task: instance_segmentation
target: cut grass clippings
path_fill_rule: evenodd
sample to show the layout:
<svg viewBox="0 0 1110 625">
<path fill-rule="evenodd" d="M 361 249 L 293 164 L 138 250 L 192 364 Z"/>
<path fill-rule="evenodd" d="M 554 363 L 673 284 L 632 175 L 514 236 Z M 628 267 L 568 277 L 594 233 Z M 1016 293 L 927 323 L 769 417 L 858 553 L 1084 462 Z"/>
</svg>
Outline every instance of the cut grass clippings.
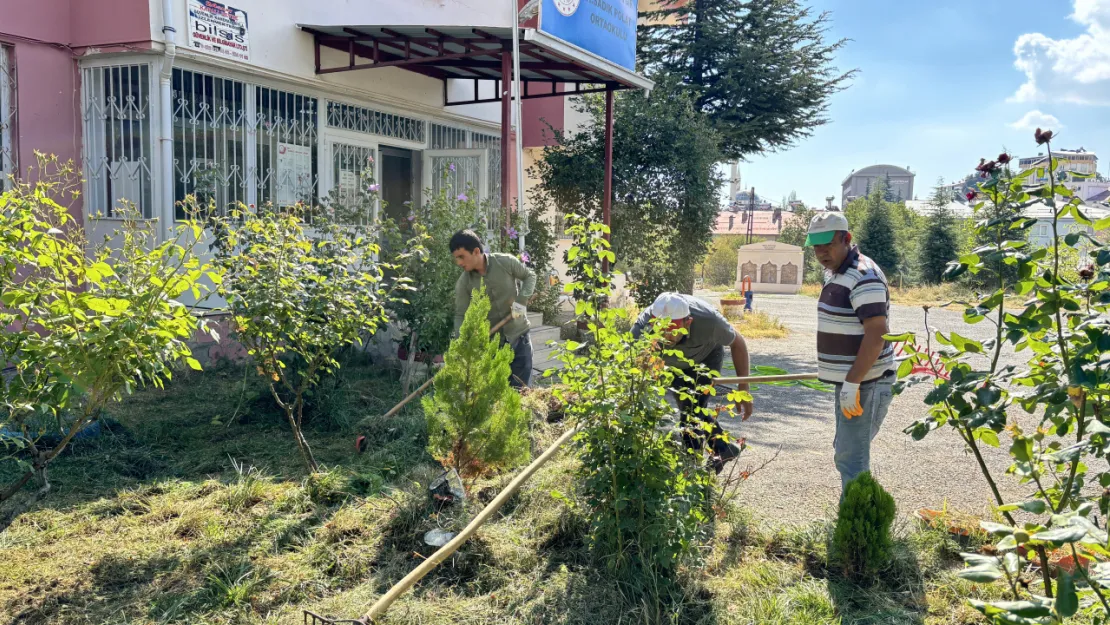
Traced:
<svg viewBox="0 0 1110 625">
<path fill-rule="evenodd" d="M 791 331 L 776 317 L 762 310 L 746 311 L 742 317 L 730 317 L 733 326 L 745 339 L 780 339 L 788 337 Z"/>
<path fill-rule="evenodd" d="M 95 623 L 302 623 L 301 609 L 353 619 L 433 551 L 422 542 L 423 533 L 436 528 L 457 531 L 512 475 L 496 476 L 477 483 L 468 509 L 431 507 L 425 489 L 438 470 L 425 451 L 424 419 L 418 408 L 407 408 L 387 422 L 379 417 L 401 397 L 394 377 L 352 364 L 329 393 L 315 399 L 317 410 L 345 411 L 343 419 L 315 418 L 305 432 L 326 472 L 307 477 L 281 415 L 267 405 L 260 381 L 237 367 L 178 377 L 165 390 L 145 389 L 111 411 L 122 427 L 96 440 L 77 444 L 51 467 L 54 491 L 0 534 L 0 622 L 51 625 Z M 382 624 L 773 624 L 796 625 L 861 623 L 936 624 L 980 622 L 964 598 L 1001 598 L 1002 584 L 973 584 L 958 578 L 957 546 L 942 532 L 903 527 L 897 533 L 895 561 L 875 586 L 859 587 L 826 568 L 829 520 L 785 531 L 756 527 L 736 507 L 727 507 L 710 524 L 704 562 L 680 571 L 673 589 L 652 599 L 636 595 L 588 551 L 589 528 L 582 502 L 570 507 L 560 493 L 574 501 L 574 455 L 568 449 L 542 468 L 474 538 L 394 605 Z M 533 423 L 534 450 L 546 448 L 565 424 Z M 355 433 L 368 437 L 368 452 L 354 455 Z"/>
</svg>

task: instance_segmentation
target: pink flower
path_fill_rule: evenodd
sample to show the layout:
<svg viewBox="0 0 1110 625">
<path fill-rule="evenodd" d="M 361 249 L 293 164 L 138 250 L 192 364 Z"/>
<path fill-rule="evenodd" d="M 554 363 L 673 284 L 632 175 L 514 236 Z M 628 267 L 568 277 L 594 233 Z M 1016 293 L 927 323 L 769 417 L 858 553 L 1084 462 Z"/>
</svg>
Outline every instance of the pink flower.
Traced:
<svg viewBox="0 0 1110 625">
<path fill-rule="evenodd" d="M 449 165 L 449 169 L 451 172 L 455 172 L 456 170 L 456 166 L 454 163 L 450 163 Z"/>
<path fill-rule="evenodd" d="M 376 184 L 370 184 L 368 188 L 370 192 L 378 192 L 380 188 L 380 185 L 375 183 Z"/>
<path fill-rule="evenodd" d="M 524 263 L 529 263 L 530 261 L 530 256 L 527 251 L 525 251 L 520 254 L 520 260 Z"/>
<path fill-rule="evenodd" d="M 460 194 L 456 197 L 458 201 L 468 201 L 468 198 L 466 194 Z"/>
</svg>

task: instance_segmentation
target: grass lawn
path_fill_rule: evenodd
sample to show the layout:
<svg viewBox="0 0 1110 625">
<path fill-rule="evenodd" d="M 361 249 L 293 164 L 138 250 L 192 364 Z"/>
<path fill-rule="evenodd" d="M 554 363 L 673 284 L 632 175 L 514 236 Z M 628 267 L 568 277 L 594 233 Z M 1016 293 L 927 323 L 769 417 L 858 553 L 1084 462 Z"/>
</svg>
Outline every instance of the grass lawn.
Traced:
<svg viewBox="0 0 1110 625">
<path fill-rule="evenodd" d="M 166 390 L 144 390 L 113 409 L 114 433 L 76 446 L 51 466 L 54 491 L 0 535 L 0 622 L 33 624 L 98 623 L 302 623 L 301 609 L 353 619 L 433 550 L 422 543 L 423 533 L 437 527 L 457 529 L 511 477 L 507 474 L 476 484 L 470 509 L 436 511 L 424 491 L 437 469 L 425 451 L 424 421 L 416 404 L 388 422 L 377 418 L 402 396 L 395 380 L 362 365 L 346 368 L 343 384 L 318 397 L 307 436 L 326 472 L 307 477 L 286 427 L 251 369 L 228 368 L 180 377 Z M 574 499 L 572 452 L 568 450 L 546 466 L 476 537 L 396 604 L 382 623 L 504 624 L 579 623 L 781 624 L 886 623 L 925 624 L 981 622 L 964 597 L 1001 597 L 1002 586 L 973 584 L 956 578 L 958 546 L 944 534 L 901 525 L 893 564 L 874 585 L 861 587 L 840 578 L 825 562 L 830 519 L 787 530 L 752 525 L 740 506 L 727 506 L 709 528 L 702 563 L 682 569 L 675 584 L 650 598 L 639 595 L 590 556 L 584 510 L 552 495 L 556 490 Z M 537 419 L 532 429 L 537 450 L 559 436 L 562 426 Z M 354 434 L 365 434 L 371 442 L 367 454 L 354 455 Z"/>
<path fill-rule="evenodd" d="M 900 288 L 894 287 L 890 289 L 891 303 L 909 306 L 929 306 L 934 307 L 948 304 L 948 308 L 963 310 L 965 306 L 958 302 L 975 303 L 979 302 L 979 297 L 969 289 L 953 284 L 942 284 L 938 285 Z M 820 284 L 803 284 L 800 294 L 814 298 L 818 298 L 822 289 Z M 1007 308 L 1024 309 L 1025 298 L 1008 297 L 1006 299 Z"/>
</svg>

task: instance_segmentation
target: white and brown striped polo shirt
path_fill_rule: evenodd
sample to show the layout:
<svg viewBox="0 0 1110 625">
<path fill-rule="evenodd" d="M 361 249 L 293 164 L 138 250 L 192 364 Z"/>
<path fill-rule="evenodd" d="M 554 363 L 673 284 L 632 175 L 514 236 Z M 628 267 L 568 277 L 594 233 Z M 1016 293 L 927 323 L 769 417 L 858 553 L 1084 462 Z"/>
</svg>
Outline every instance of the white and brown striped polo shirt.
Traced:
<svg viewBox="0 0 1110 625">
<path fill-rule="evenodd" d="M 829 383 L 842 383 L 855 361 L 864 337 L 863 320 L 873 317 L 889 315 L 889 292 L 887 280 L 880 267 L 871 259 L 861 254 L 858 247 L 853 246 L 844 262 L 836 272 L 826 271 L 825 283 L 818 304 L 818 322 L 817 343 L 819 380 Z M 894 359 L 892 346 L 888 341 L 872 368 L 864 375 L 863 382 L 875 381 L 893 369 Z"/>
</svg>

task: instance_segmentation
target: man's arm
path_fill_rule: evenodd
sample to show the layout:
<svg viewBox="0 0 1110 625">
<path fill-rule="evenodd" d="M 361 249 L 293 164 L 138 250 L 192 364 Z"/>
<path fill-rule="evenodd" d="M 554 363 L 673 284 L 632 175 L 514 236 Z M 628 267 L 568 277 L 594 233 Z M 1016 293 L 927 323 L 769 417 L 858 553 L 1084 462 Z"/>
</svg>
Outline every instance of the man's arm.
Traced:
<svg viewBox="0 0 1110 625">
<path fill-rule="evenodd" d="M 734 367 L 738 377 L 746 377 L 750 375 L 750 364 L 749 355 L 745 340 L 737 332 L 735 338 L 729 346 Z M 751 416 L 753 407 L 750 401 L 741 402 L 742 419 L 746 420 Z M 739 390 L 746 392 L 750 392 L 750 386 L 747 382 L 738 385 Z"/>
<path fill-rule="evenodd" d="M 864 336 L 860 349 L 856 357 L 855 362 L 846 376 L 846 381 L 855 384 L 859 384 L 867 373 L 873 366 L 885 347 L 884 335 L 888 334 L 888 316 L 874 316 L 863 320 Z"/>
<path fill-rule="evenodd" d="M 526 305 L 534 294 L 536 283 L 536 279 L 535 272 L 526 266 L 516 258 L 511 257 L 511 275 L 521 282 L 517 295 L 516 302 L 522 304 Z"/>
</svg>

